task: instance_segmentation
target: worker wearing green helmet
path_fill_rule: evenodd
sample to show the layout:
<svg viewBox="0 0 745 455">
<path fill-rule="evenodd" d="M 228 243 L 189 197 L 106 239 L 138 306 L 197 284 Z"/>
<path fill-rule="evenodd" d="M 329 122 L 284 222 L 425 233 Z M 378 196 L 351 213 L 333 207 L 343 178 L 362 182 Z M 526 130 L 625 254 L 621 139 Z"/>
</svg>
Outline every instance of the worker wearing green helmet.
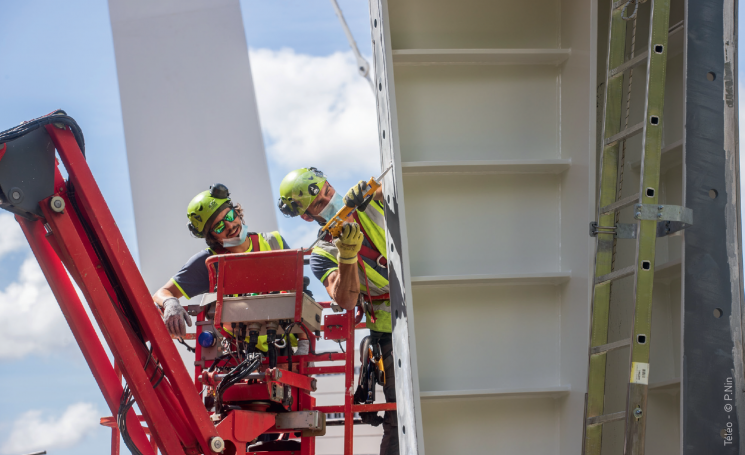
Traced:
<svg viewBox="0 0 745 455">
<path fill-rule="evenodd" d="M 286 217 L 299 217 L 310 222 L 315 221 L 323 225 L 345 206 L 358 209 L 347 219 L 338 239 L 324 238 L 314 247 L 310 260 L 311 269 L 337 304 L 347 310 L 354 310 L 356 305 L 361 304 L 374 313 L 374 319 L 368 312 L 366 323 L 371 332 L 370 341 L 379 344 L 383 355 L 385 374 L 384 394 L 387 402 L 395 402 L 395 374 L 393 366 L 391 308 L 388 296 L 389 289 L 387 263 L 387 256 L 382 188 L 378 189 L 370 200 L 363 198 L 368 186 L 365 181 L 361 181 L 347 192 L 343 197 L 336 191 L 322 172 L 316 168 L 308 167 L 292 171 L 281 181 L 278 208 Z M 399 454 L 396 411 L 386 411 L 383 421 L 384 436 L 381 445 L 381 454 Z M 375 424 L 372 416 L 364 416 L 369 418 L 368 422 Z"/>
<path fill-rule="evenodd" d="M 194 237 L 205 239 L 208 247 L 192 256 L 176 275 L 172 278 L 152 296 L 154 301 L 163 311 L 163 318 L 170 335 L 182 338 L 186 333 L 186 325 L 192 326 L 191 318 L 178 301 L 180 297 L 190 298 L 209 292 L 209 273 L 205 262 L 211 255 L 288 249 L 287 241 L 276 231 L 265 233 L 252 233 L 244 223 L 241 205 L 232 203 L 227 186 L 218 183 L 195 196 L 187 206 L 188 229 Z M 298 346 L 298 354 L 307 354 L 309 346 L 307 336 L 300 334 L 301 341 L 291 338 L 294 345 Z M 257 347 L 263 351 L 267 351 L 266 336 L 261 336 Z"/>
</svg>

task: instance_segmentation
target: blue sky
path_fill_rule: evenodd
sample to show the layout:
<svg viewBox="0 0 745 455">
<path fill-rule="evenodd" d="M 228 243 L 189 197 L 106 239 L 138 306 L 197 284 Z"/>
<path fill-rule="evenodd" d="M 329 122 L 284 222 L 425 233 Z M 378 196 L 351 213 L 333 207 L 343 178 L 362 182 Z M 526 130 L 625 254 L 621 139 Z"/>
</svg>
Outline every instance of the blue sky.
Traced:
<svg viewBox="0 0 745 455">
<path fill-rule="evenodd" d="M 77 119 L 85 132 L 89 164 L 131 250 L 137 252 L 113 45 L 106 1 L 77 0 L 63 3 L 44 0 L 12 1 L 0 1 L 3 23 L 0 29 L 0 108 L 0 130 L 62 107 Z M 252 64 L 260 105 L 264 96 L 275 96 L 267 84 L 273 81 L 280 62 L 311 67 L 319 79 L 327 78 L 323 68 L 350 68 L 347 41 L 328 0 L 242 0 L 241 4 L 247 42 L 252 51 Z M 6 392 L 0 395 L 0 452 L 20 415 L 29 410 L 38 410 L 48 414 L 26 416 L 43 424 L 50 419 L 58 419 L 76 403 L 92 403 L 95 409 L 73 409 L 69 415 L 109 414 L 87 366 L 68 336 L 39 333 L 36 340 L 20 339 L 20 343 L 25 346 L 37 341 L 44 347 L 26 355 L 0 357 L 0 383 L 6 386 Z M 375 106 L 373 99 L 354 101 L 364 96 L 364 82 L 354 73 L 333 75 L 325 87 L 306 101 L 335 109 L 334 84 L 344 85 L 351 100 L 346 106 L 349 119 L 362 118 L 366 122 L 359 145 L 341 135 L 339 150 L 317 158 L 321 162 L 332 162 L 345 145 L 369 150 L 376 145 L 374 115 L 360 112 Z M 338 0 L 363 55 L 370 55 L 368 5 L 366 0 Z M 51 449 L 49 454 L 72 455 L 92 455 L 108 452 L 110 432 L 96 424 L 90 427 L 84 437 L 68 447 Z M 0 237 L 0 292 L 19 279 L 19 268 L 30 252 L 25 245 L 2 252 L 4 230 Z M 267 148 L 280 156 L 297 143 L 282 136 L 283 127 L 279 113 L 260 110 Z M 334 180 L 338 188 L 347 188 L 360 178 L 368 178 L 376 167 L 367 162 L 353 167 L 353 172 L 337 172 Z M 280 217 L 280 229 L 295 247 L 315 229 Z M 273 189 L 288 170 L 308 163 L 312 156 L 306 155 L 292 163 L 269 158 Z M 342 132 L 349 130 L 344 123 L 332 123 L 329 130 Z M 12 294 L 0 294 L 0 305 L 16 304 L 1 300 Z M 289 79 L 277 82 L 289 85 L 298 81 Z M 305 112 L 307 105 L 297 105 L 297 112 Z M 314 292 L 323 293 L 314 280 Z M 32 288 L 38 281 L 31 280 L 27 284 Z"/>
<path fill-rule="evenodd" d="M 3 57 L 0 74 L 0 130 L 60 108 L 64 109 L 76 119 L 85 133 L 89 164 L 131 250 L 137 253 L 115 62 L 107 2 L 84 0 L 65 2 L 32 0 L 23 2 L 1 1 L 0 6 L 4 24 L 0 29 L 0 53 Z M 46 334 L 44 348 L 18 358 L 0 357 L 0 383 L 6 387 L 6 393 L 0 394 L 0 452 L 7 442 L 15 421 L 27 410 L 39 410 L 42 414 L 26 415 L 27 420 L 37 420 L 41 429 L 65 416 L 70 420 L 93 413 L 98 416 L 110 415 L 85 362 L 69 338 Z M 327 57 L 350 49 L 330 3 L 325 0 L 304 1 L 294 0 L 273 1 L 244 0 L 241 5 L 249 48 L 277 51 L 286 48 L 308 56 Z M 83 438 L 67 443 L 70 447 L 50 449 L 49 454 L 89 455 L 106 453 L 110 444 L 110 432 L 96 424 L 87 429 Z M 368 3 L 363 0 L 339 0 L 340 5 L 363 53 L 369 54 Z M 28 246 L 24 245 L 4 254 L 0 263 L 0 291 L 19 279 L 19 267 L 29 254 Z M 288 170 L 270 161 L 273 187 Z M 281 219 L 281 230 L 297 230 L 297 222 Z M 340 187 L 349 187 L 356 179 L 351 175 L 338 180 Z M 92 403 L 95 409 L 70 409 L 71 404 Z M 276 60 L 275 54 L 265 54 L 266 58 Z M 267 138 L 268 149 L 275 140 Z M 65 441 L 65 435 L 60 435 L 56 440 Z M 368 94 L 374 109 L 374 98 Z M 368 172 L 358 178 L 369 178 Z M 14 303 L 0 301 L 3 306 Z"/>
</svg>

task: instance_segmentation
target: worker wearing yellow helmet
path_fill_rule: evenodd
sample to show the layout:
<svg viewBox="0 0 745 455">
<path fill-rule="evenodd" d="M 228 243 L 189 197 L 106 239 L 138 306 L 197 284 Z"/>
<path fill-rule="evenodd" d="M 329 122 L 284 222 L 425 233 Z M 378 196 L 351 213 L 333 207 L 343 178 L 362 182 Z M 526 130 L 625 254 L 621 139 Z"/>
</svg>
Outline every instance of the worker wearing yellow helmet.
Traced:
<svg viewBox="0 0 745 455">
<path fill-rule="evenodd" d="M 177 337 L 183 337 L 186 333 L 186 325 L 192 326 L 191 318 L 179 302 L 179 298 L 183 296 L 188 299 L 209 292 L 209 273 L 205 263 L 206 259 L 215 254 L 243 253 L 257 251 L 288 249 L 287 243 L 277 231 L 266 233 L 250 233 L 244 222 L 241 204 L 233 204 L 226 186 L 218 183 L 193 198 L 187 207 L 188 229 L 194 237 L 204 239 L 208 247 L 192 256 L 182 268 L 162 287 L 152 296 L 154 301 L 163 311 L 164 322 L 170 334 Z M 300 334 L 300 342 L 292 337 L 293 345 L 299 346 L 296 354 L 307 354 L 309 347 L 307 336 Z M 257 347 L 263 351 L 267 351 L 266 336 L 261 336 Z"/>
<path fill-rule="evenodd" d="M 314 247 L 310 260 L 310 266 L 315 276 L 322 282 L 329 294 L 339 306 L 351 312 L 359 304 L 372 310 L 373 314 L 367 313 L 366 325 L 371 331 L 370 342 L 379 344 L 383 355 L 385 374 L 384 394 L 387 402 L 395 402 L 395 379 L 393 366 L 391 308 L 388 296 L 389 287 L 382 187 L 373 196 L 371 201 L 363 199 L 368 184 L 363 180 L 350 189 L 343 197 L 336 191 L 322 172 L 309 166 L 291 172 L 281 181 L 278 207 L 285 216 L 296 217 L 323 225 L 345 206 L 357 209 L 346 221 L 339 239 L 324 238 Z M 384 436 L 381 445 L 381 454 L 399 454 L 396 411 L 386 411 L 383 421 Z M 375 424 L 374 416 L 364 416 L 369 423 Z"/>
</svg>

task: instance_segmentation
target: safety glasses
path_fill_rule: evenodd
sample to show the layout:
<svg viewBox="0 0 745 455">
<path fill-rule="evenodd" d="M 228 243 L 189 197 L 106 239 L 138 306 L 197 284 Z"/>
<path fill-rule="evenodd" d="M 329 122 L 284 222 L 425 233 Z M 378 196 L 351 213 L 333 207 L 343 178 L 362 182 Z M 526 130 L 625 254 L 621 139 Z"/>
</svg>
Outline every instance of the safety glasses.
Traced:
<svg viewBox="0 0 745 455">
<path fill-rule="evenodd" d="M 223 232 L 226 227 L 225 222 L 233 222 L 235 219 L 235 212 L 232 208 L 225 216 L 222 220 L 217 223 L 212 229 L 215 234 L 219 234 Z"/>
</svg>

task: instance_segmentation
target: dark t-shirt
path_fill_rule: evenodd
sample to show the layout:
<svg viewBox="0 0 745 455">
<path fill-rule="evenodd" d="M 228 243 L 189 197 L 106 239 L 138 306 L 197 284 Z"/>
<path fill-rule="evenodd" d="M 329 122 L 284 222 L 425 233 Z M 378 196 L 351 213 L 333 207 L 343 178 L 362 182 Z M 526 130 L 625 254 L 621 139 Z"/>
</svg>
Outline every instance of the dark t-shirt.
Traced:
<svg viewBox="0 0 745 455">
<path fill-rule="evenodd" d="M 173 282 L 187 299 L 209 292 L 209 272 L 205 263 L 206 259 L 216 253 L 209 249 L 205 249 L 192 256 L 176 275 L 172 279 Z M 290 249 L 287 243 L 282 236 L 282 249 Z"/>
</svg>

